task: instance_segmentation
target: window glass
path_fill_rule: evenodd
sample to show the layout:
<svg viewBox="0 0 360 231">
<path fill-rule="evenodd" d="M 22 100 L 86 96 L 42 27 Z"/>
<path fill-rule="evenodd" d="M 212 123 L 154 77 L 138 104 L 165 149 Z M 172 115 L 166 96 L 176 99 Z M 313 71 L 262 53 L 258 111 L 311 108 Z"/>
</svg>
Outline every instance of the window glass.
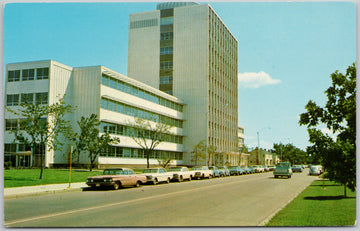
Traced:
<svg viewBox="0 0 360 231">
<path fill-rule="evenodd" d="M 108 77 L 103 75 L 102 78 L 102 85 L 109 86 L 109 78 Z"/>
<path fill-rule="evenodd" d="M 117 104 L 117 112 L 122 113 L 124 113 L 124 105 L 122 104 Z"/>
<path fill-rule="evenodd" d="M 8 71 L 8 82 L 11 82 L 20 81 L 20 70 L 17 70 L 13 71 Z"/>
<path fill-rule="evenodd" d="M 116 125 L 114 124 L 108 124 L 108 132 L 112 134 L 115 134 L 116 132 Z"/>
<path fill-rule="evenodd" d="M 109 101 L 109 105 L 108 106 L 109 108 L 108 109 L 112 111 L 116 111 L 114 112 L 118 111 L 116 110 L 116 106 L 117 106 L 115 102 L 111 101 Z"/>
<path fill-rule="evenodd" d="M 117 85 L 117 89 L 121 91 L 124 91 L 124 83 L 120 81 L 119 81 Z"/>
<path fill-rule="evenodd" d="M 116 89 L 117 89 L 117 81 L 115 79 L 111 78 L 110 79 L 110 87 Z"/>
<path fill-rule="evenodd" d="M 108 127 L 107 123 L 102 122 L 101 125 L 101 132 L 105 133 L 108 132 Z"/>
<path fill-rule="evenodd" d="M 125 114 L 127 115 L 131 115 L 131 107 L 130 106 L 126 106 L 125 104 Z"/>
<path fill-rule="evenodd" d="M 123 157 L 130 157 L 130 149 L 128 148 L 123 148 Z"/>
<path fill-rule="evenodd" d="M 10 94 L 12 95 L 7 95 L 7 106 L 14 106 L 19 105 L 19 94 Z"/>
<path fill-rule="evenodd" d="M 35 70 L 36 69 L 24 69 L 26 70 L 22 70 L 22 80 L 25 81 L 30 80 L 34 80 Z"/>
<path fill-rule="evenodd" d="M 174 18 L 172 17 L 164 17 L 166 18 L 161 18 L 160 20 L 160 24 L 163 25 L 169 25 L 174 23 Z"/>
<path fill-rule="evenodd" d="M 5 126 L 5 130 L 16 130 L 17 128 L 18 123 L 17 119 L 6 119 L 5 121 L 6 125 Z"/>
<path fill-rule="evenodd" d="M 21 94 L 21 103 L 33 103 L 33 95 L 35 94 L 31 93 L 28 93 L 30 94 Z"/>
<path fill-rule="evenodd" d="M 38 104 L 47 104 L 48 102 L 48 93 L 46 92 L 42 93 L 36 93 L 35 96 L 35 103 Z"/>
<path fill-rule="evenodd" d="M 102 99 L 101 102 L 101 108 L 108 109 L 108 100 L 104 99 Z"/>
<path fill-rule="evenodd" d="M 49 75 L 49 68 L 39 68 L 37 69 L 37 73 L 36 75 L 38 80 L 47 79 L 48 79 Z"/>
</svg>

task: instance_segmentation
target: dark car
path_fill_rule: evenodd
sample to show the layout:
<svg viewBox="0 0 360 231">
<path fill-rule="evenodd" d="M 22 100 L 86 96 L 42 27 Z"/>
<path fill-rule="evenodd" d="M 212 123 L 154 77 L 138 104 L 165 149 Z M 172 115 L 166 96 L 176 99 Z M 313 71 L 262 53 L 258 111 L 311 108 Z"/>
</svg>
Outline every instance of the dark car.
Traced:
<svg viewBox="0 0 360 231">
<path fill-rule="evenodd" d="M 292 167 L 292 171 L 295 172 L 303 172 L 303 169 L 301 165 L 295 165 L 293 166 Z"/>
<path fill-rule="evenodd" d="M 213 177 L 220 177 L 220 174 L 218 168 L 214 166 L 209 166 L 209 169 L 213 171 Z"/>
</svg>

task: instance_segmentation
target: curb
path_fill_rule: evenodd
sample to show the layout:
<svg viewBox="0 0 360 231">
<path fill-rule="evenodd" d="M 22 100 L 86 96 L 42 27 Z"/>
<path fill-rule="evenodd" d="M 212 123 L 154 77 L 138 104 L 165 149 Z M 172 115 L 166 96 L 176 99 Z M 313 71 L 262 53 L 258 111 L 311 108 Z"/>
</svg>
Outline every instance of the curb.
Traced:
<svg viewBox="0 0 360 231">
<path fill-rule="evenodd" d="M 66 193 L 70 192 L 83 191 L 84 188 L 72 188 L 68 189 L 56 190 L 51 190 L 40 192 L 27 193 L 19 194 L 8 195 L 4 195 L 4 200 L 12 199 L 16 199 L 29 197 L 33 197 L 42 195 L 46 195 L 49 194 L 49 195 L 53 194 Z"/>
</svg>

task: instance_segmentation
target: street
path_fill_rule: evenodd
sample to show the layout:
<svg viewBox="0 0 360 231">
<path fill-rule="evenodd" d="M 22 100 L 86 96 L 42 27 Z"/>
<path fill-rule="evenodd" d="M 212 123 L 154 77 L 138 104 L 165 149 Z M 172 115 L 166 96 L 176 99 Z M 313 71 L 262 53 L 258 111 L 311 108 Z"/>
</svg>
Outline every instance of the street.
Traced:
<svg viewBox="0 0 360 231">
<path fill-rule="evenodd" d="M 237 176 L 207 180 L 195 180 L 188 182 L 153 185 L 144 185 L 139 188 L 126 188 L 118 190 L 85 190 L 81 192 L 75 192 L 16 199 L 4 200 L 4 223 L 6 227 L 124 227 L 163 226 L 251 226 L 264 225 L 263 223 L 317 178 L 308 176 L 308 168 L 302 173 L 294 173 L 291 179 L 283 178 L 275 179 L 271 172 L 267 173 Z"/>
</svg>

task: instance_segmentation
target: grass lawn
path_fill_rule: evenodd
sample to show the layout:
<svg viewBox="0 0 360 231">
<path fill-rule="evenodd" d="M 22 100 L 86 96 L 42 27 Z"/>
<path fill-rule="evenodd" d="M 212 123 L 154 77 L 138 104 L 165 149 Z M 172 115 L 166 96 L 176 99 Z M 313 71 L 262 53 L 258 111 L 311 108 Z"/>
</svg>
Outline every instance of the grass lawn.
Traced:
<svg viewBox="0 0 360 231">
<path fill-rule="evenodd" d="M 39 179 L 40 175 L 40 169 L 10 169 L 8 170 L 4 170 L 4 188 L 13 187 L 29 186 L 38 185 L 48 184 L 65 183 L 69 183 L 69 170 L 63 169 L 44 169 L 43 176 L 42 180 Z M 92 173 L 87 170 L 71 170 L 71 183 L 80 182 L 85 182 L 87 177 L 90 176 L 98 175 L 102 174 L 102 171 L 98 171 L 94 170 Z"/>
<path fill-rule="evenodd" d="M 352 192 L 347 188 L 347 198 L 343 198 L 344 192 L 344 186 L 325 180 L 325 189 L 323 189 L 323 181 L 319 180 L 315 181 L 296 198 L 270 220 L 266 226 L 351 226 L 355 225 L 356 215 L 356 192 Z"/>
</svg>

